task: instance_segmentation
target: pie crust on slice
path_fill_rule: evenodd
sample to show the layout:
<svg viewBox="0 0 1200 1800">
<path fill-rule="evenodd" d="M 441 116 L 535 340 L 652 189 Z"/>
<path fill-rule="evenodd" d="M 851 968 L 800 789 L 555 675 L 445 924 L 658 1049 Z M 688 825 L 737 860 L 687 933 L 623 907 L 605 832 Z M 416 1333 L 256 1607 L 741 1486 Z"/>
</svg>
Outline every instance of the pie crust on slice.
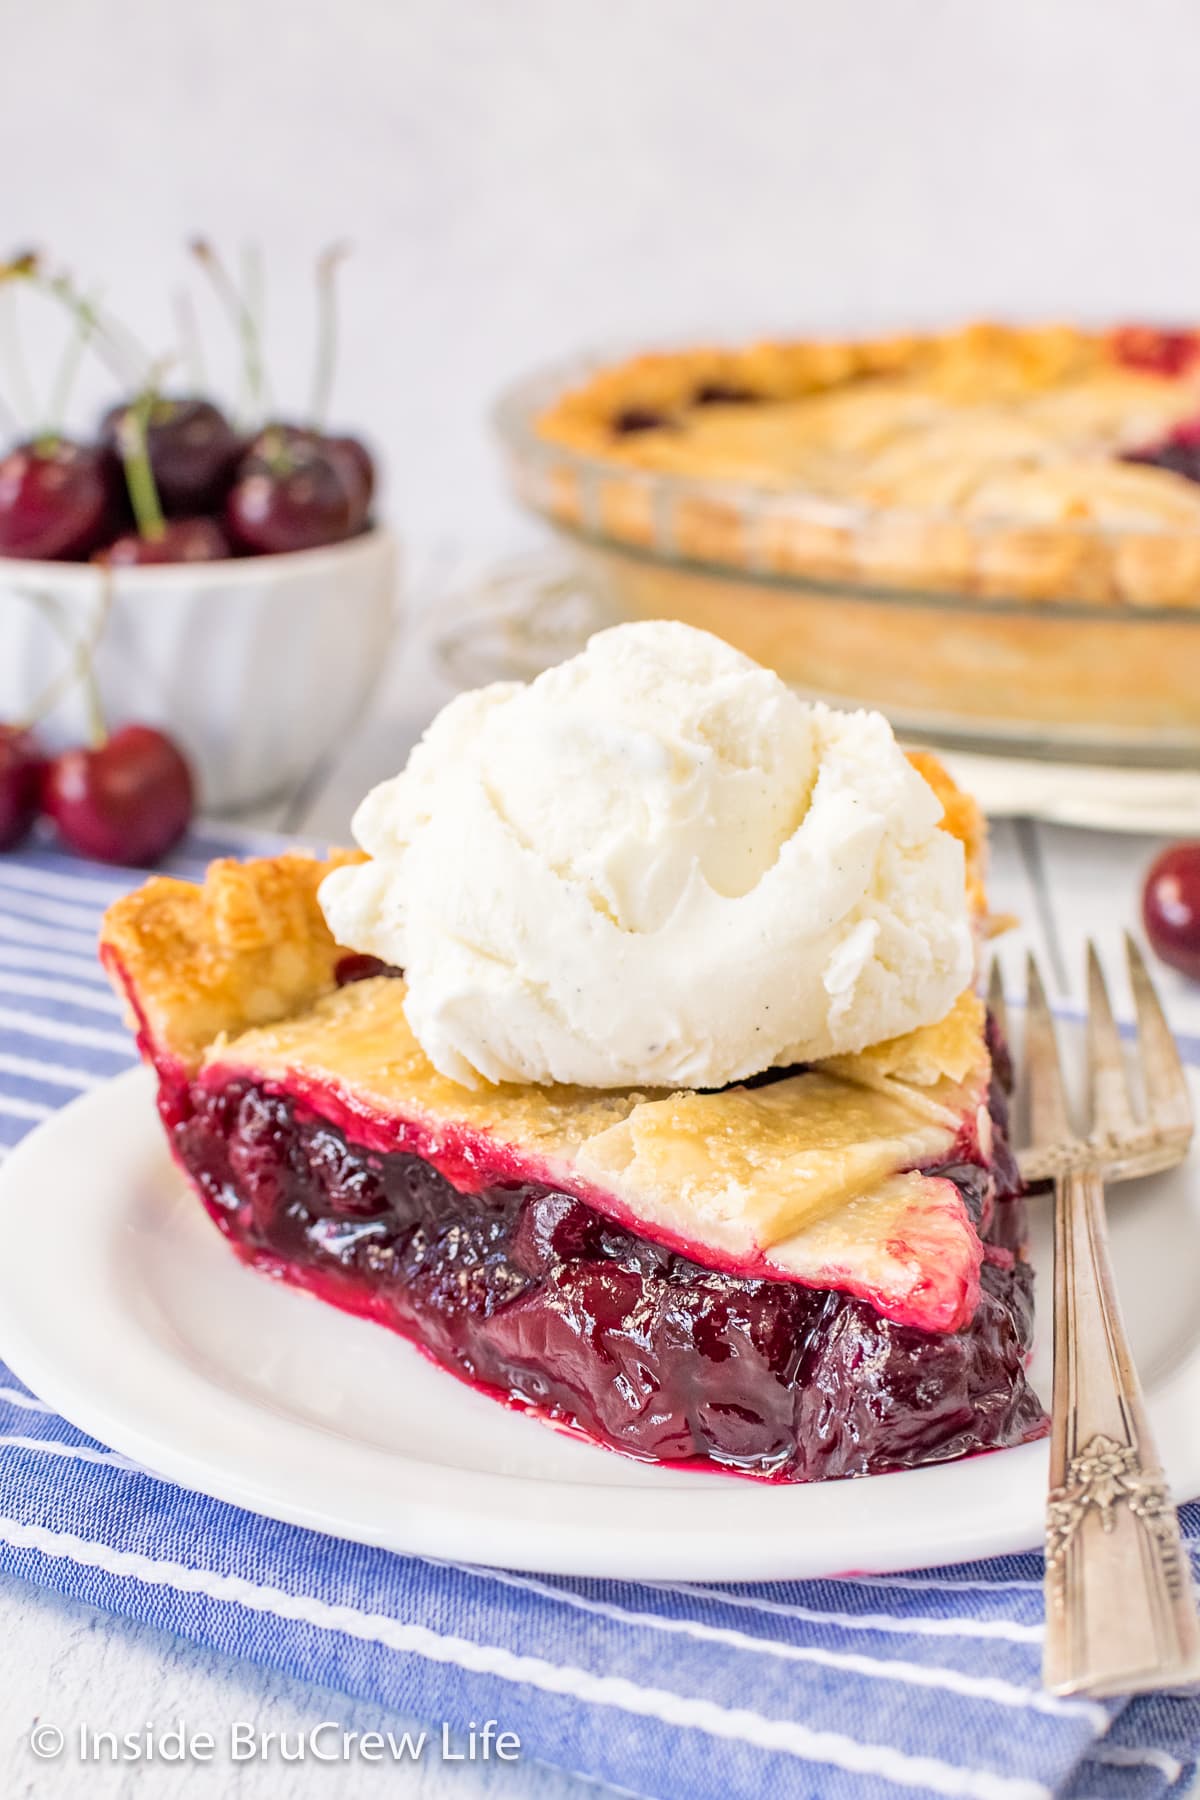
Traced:
<svg viewBox="0 0 1200 1800">
<path fill-rule="evenodd" d="M 713 1094 L 503 1086 L 468 1091 L 434 1071 L 407 1027 L 404 980 L 335 944 L 316 899 L 329 863 L 294 855 L 212 865 L 202 887 L 157 877 L 108 911 L 101 956 L 135 1017 L 140 1049 L 158 1071 L 160 1111 L 174 1154 L 217 1224 L 249 1263 L 406 1334 L 451 1371 L 506 1400 L 617 1449 L 648 1459 L 705 1463 L 783 1479 L 812 1479 L 901 1467 L 1039 1436 L 1046 1423 L 1023 1375 L 1032 1318 L 1019 1182 L 1005 1143 L 1006 1102 L 980 1002 L 968 992 L 941 1023 L 825 1066 L 779 1071 Z M 951 827 L 967 839 L 974 896 L 981 906 L 977 817 L 934 768 Z"/>
</svg>

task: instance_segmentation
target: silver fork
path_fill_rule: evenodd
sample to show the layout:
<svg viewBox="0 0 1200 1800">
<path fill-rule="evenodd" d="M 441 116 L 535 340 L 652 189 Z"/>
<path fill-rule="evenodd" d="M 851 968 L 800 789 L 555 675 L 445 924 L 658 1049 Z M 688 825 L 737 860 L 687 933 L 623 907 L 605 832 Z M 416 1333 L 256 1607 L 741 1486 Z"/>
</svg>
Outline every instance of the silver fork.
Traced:
<svg viewBox="0 0 1200 1800">
<path fill-rule="evenodd" d="M 1045 1565 L 1046 1621 L 1042 1679 L 1056 1693 L 1100 1696 L 1144 1692 L 1200 1681 L 1200 1630 L 1190 1570 L 1121 1319 L 1108 1250 L 1103 1185 L 1171 1167 L 1185 1155 L 1194 1130 L 1190 1097 L 1178 1052 L 1139 949 L 1127 934 L 1126 947 L 1137 1021 L 1143 1111 L 1135 1112 L 1126 1076 L 1125 1058 L 1095 946 L 1088 943 L 1087 1051 L 1090 1097 L 1089 1123 L 1082 1135 L 1073 1129 L 1062 1074 L 1055 1028 L 1036 961 L 1029 956 L 1023 1075 L 1031 1140 L 1018 1157 L 1025 1180 L 1055 1180 L 1054 1375 Z M 994 963 L 988 999 L 1007 1037 L 1002 985 Z"/>
</svg>

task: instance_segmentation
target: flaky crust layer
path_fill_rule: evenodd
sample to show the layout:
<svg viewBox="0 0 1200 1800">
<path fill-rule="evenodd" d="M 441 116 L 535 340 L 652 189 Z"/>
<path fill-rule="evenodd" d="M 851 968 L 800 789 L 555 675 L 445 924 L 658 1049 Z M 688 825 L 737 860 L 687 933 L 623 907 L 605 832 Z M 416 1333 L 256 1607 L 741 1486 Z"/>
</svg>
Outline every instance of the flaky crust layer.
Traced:
<svg viewBox="0 0 1200 1800">
<path fill-rule="evenodd" d="M 143 1052 L 171 1058 L 188 1072 L 195 1069 L 214 1039 L 281 1019 L 309 1005 L 318 994 L 334 985 L 337 963 L 349 953 L 335 944 L 316 898 L 321 879 L 335 867 L 362 859 L 357 852 L 334 852 L 326 862 L 296 851 L 273 858 L 248 860 L 222 859 L 211 863 L 202 885 L 157 876 L 107 909 L 101 926 L 100 953 L 120 996 L 130 1004 Z"/>
</svg>

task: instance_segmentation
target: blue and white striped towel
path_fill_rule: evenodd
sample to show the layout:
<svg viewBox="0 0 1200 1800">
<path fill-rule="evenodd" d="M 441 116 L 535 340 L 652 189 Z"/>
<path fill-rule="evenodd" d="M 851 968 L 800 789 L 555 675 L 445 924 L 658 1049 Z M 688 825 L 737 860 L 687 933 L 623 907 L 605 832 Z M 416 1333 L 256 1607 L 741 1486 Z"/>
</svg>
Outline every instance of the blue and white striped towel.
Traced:
<svg viewBox="0 0 1200 1800">
<path fill-rule="evenodd" d="M 1200 1698 L 1164 1695 L 1123 1705 L 1054 1698 L 1040 1692 L 1041 1564 L 1036 1554 L 901 1577 L 715 1587 L 543 1579 L 400 1557 L 272 1522 L 158 1481 L 92 1441 L 44 1406 L 0 1366 L 0 1570 L 383 1707 L 464 1730 L 470 1720 L 495 1719 L 521 1739 L 522 1754 L 636 1795 L 665 1799 L 771 1795 L 861 1800 L 910 1793 L 1020 1800 L 1056 1795 L 1142 1799 L 1186 1791 L 1200 1751 Z M 82 864 L 41 845 L 0 859 L 0 1155 L 69 1098 L 127 1067 L 132 1051 L 93 953 L 99 910 L 134 878 Z M 199 833 L 172 867 L 189 875 L 230 844 Z M 1200 1546 L 1200 1506 L 1184 1511 L 1189 1544 Z"/>
</svg>

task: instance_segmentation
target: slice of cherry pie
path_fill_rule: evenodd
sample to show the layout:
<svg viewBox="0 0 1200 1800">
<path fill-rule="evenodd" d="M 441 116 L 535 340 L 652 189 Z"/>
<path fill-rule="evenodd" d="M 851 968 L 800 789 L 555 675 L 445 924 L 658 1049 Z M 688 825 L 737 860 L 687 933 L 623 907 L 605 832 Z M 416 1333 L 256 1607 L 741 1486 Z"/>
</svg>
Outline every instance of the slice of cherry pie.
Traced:
<svg viewBox="0 0 1200 1800">
<path fill-rule="evenodd" d="M 939 1023 L 825 1064 L 777 1070 L 725 1090 L 678 1092 L 511 1086 L 466 1089 L 435 1071 L 410 1032 L 400 974 L 335 944 L 316 897 L 330 864 L 293 853 L 269 860 L 214 863 L 202 887 L 157 877 L 108 912 L 101 955 L 136 1016 L 140 1049 L 158 1072 L 160 1112 L 175 1156 L 219 1227 L 249 1264 L 407 1335 L 445 1368 L 501 1399 L 627 1454 L 795 1481 L 855 1475 L 937 1461 L 1042 1435 L 1047 1421 L 1024 1376 L 1033 1318 L 1019 1179 L 1006 1143 L 1005 1059 L 971 992 Z M 934 767 L 924 766 L 947 802 L 946 827 L 964 838 L 978 901 L 977 816 Z"/>
</svg>

